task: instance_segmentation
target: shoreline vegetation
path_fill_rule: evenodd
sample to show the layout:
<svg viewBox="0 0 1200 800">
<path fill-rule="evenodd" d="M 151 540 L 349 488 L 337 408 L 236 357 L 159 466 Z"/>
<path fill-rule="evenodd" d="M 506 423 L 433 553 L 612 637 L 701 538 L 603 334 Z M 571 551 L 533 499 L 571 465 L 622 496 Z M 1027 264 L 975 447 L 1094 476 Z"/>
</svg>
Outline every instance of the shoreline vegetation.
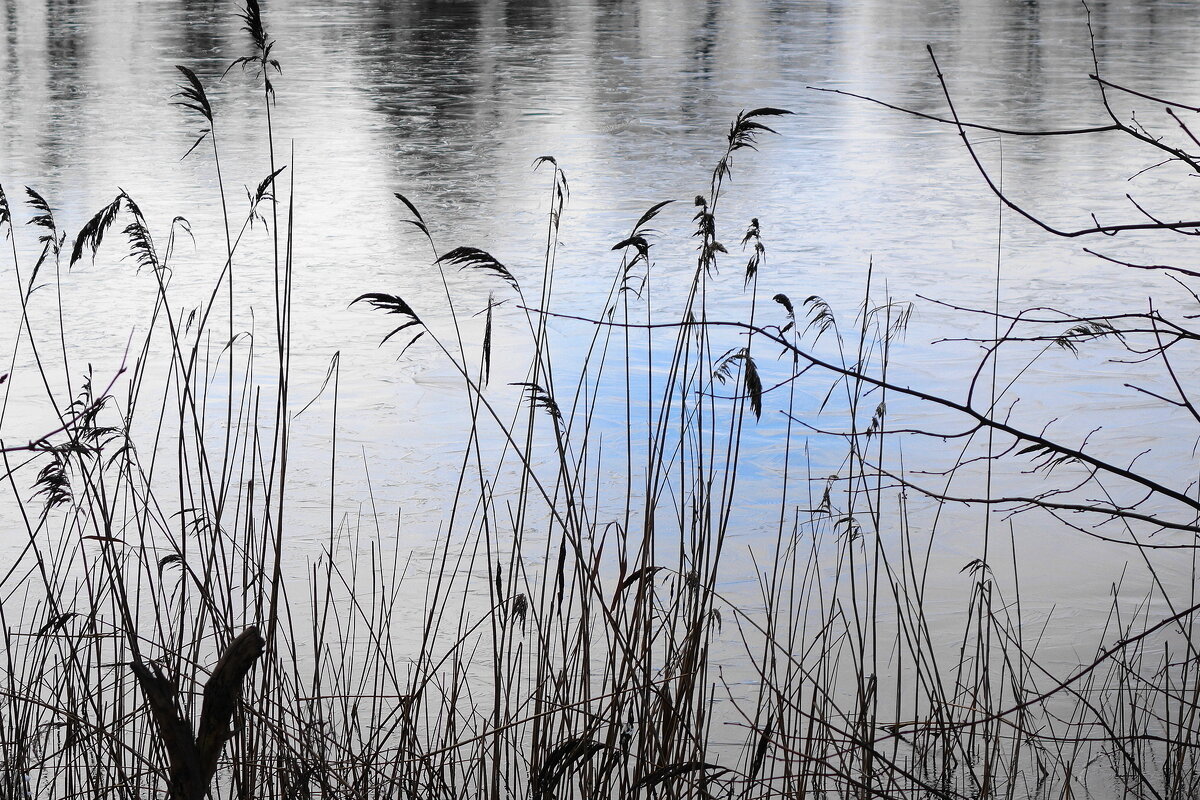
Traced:
<svg viewBox="0 0 1200 800">
<path fill-rule="evenodd" d="M 197 309 L 180 309 L 171 296 L 171 257 L 188 221 L 157 232 L 124 190 L 73 235 L 58 228 L 51 205 L 35 189 L 0 195 L 0 225 L 9 241 L 21 315 L 5 382 L 38 381 L 59 418 L 28 440 L 0 442 L 10 503 L 24 526 L 19 557 L 0 572 L 0 798 L 671 798 L 1191 798 L 1200 794 L 1195 565 L 1200 502 L 1194 477 L 1159 478 L 1133 454 L 1108 456 L 1090 440 L 1057 440 L 1053 424 L 1023 428 L 996 353 L 1018 349 L 1030 363 L 1088 348 L 1161 366 L 1162 385 L 1137 390 L 1198 423 L 1187 378 L 1200 331 L 1153 308 L 1088 318 L 1057 310 L 956 309 L 986 317 L 992 330 L 964 387 L 914 387 L 893 378 L 892 346 L 902 339 L 914 307 L 867 280 L 861 304 L 846 318 L 820 297 L 770 296 L 769 237 L 758 220 L 725 220 L 720 203 L 741 160 L 768 156 L 791 112 L 765 106 L 737 114 L 703 193 L 692 201 L 696 258 L 680 315 L 660 318 L 654 224 L 671 200 L 652 205 L 613 247 L 614 270 L 604 304 L 591 314 L 554 306 L 557 240 L 571 193 L 565 171 L 551 155 L 536 160 L 550 196 L 540 276 L 518 275 L 483 249 L 439 243 L 414 200 L 397 192 L 396 211 L 424 240 L 445 307 L 417 308 L 385 287 L 343 299 L 387 349 L 432 348 L 459 377 L 471 422 L 443 524 L 420 556 L 389 547 L 377 521 L 337 518 L 331 483 L 324 553 L 307 564 L 288 564 L 290 437 L 294 418 L 315 402 L 331 411 L 329 466 L 335 474 L 341 365 L 335 355 L 313 400 L 292 394 L 293 181 L 272 117 L 282 72 L 257 1 L 242 10 L 248 50 L 229 66 L 260 93 L 267 144 L 261 181 L 242 204 L 225 195 L 219 136 L 229 136 L 199 74 L 182 65 L 176 102 L 197 136 L 187 157 L 211 160 L 223 220 L 208 300 Z M 1094 654 L 1067 667 L 1042 657 L 1044 619 L 1023 606 L 1013 525 L 1053 525 L 1076 540 L 1126 548 L 1152 579 L 1132 607 L 1116 589 Z M 64 330 L 36 330 L 26 310 L 33 292 L 82 260 L 129 257 L 156 293 L 146 333 L 115 376 L 93 375 L 70 362 Z M 1182 104 L 1151 97 L 1186 139 L 1179 146 L 1117 116 L 1108 97 L 1137 91 L 1095 77 L 1110 124 L 1076 131 L 1015 131 L 963 122 L 934 59 L 950 113 L 932 118 L 955 129 L 988 186 L 1010 212 L 1059 236 L 1200 232 L 1200 223 L 1153 219 L 1058 228 L 1006 196 L 967 135 L 1128 135 L 1200 174 Z M 725 599 L 749 433 L 768 413 L 784 420 L 768 512 L 771 534 L 753 557 L 754 605 Z M 982 550 L 962 568 L 970 587 L 949 634 L 928 579 L 941 511 L 962 505 L 983 508 Z M 234 327 L 246 240 L 263 236 L 274 282 L 269 341 L 255 341 Z M 492 381 L 494 315 L 515 313 L 528 328 L 526 377 L 505 387 Z M 571 322 L 591 338 L 580 364 L 554 361 L 555 320 Z M 736 272 L 747 310 L 741 320 L 713 318 L 709 305 Z M 953 454 L 948 469 L 906 463 L 905 442 L 918 439 Z M 493 288 L 483 309 L 455 297 L 452 272 Z M 836 475 L 815 475 L 810 438 L 841 449 Z M 1161 557 L 1190 563 L 1191 585 L 1179 587 L 1160 576 Z M 1196 271 L 1126 262 L 1126 267 L 1170 274 L 1190 299 Z M 31 264 L 18 257 L 17 237 L 37 234 L 41 255 Z M 802 404 L 801 382 L 821 387 L 820 419 Z M 620 436 L 598 433 L 600 413 L 624 419 Z M 37 369 L 14 376 L 19 353 L 31 353 Z"/>
</svg>

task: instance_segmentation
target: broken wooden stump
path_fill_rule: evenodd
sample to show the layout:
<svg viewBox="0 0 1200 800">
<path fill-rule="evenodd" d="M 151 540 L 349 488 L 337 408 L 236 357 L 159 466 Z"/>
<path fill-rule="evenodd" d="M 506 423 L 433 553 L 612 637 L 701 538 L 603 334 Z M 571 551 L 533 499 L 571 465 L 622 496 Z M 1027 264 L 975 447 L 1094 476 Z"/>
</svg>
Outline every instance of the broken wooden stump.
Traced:
<svg viewBox="0 0 1200 800">
<path fill-rule="evenodd" d="M 133 661 L 132 668 L 149 704 L 169 759 L 169 800 L 203 800 L 214 775 L 222 749 L 232 734 L 230 725 L 241 698 L 244 680 L 264 649 L 264 641 L 256 626 L 250 626 L 232 641 L 218 661 L 205 685 L 198 731 L 194 733 L 192 723 L 179 709 L 177 684 L 165 676 L 157 665 Z"/>
</svg>

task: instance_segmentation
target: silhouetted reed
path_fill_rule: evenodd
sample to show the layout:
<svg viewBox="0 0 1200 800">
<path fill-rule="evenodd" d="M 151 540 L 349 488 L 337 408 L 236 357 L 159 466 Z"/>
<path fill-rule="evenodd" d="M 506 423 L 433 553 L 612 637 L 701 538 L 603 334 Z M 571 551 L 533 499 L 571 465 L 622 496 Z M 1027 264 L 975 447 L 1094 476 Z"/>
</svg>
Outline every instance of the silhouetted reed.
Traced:
<svg viewBox="0 0 1200 800">
<path fill-rule="evenodd" d="M 913 308 L 879 292 L 869 268 L 861 304 L 848 317 L 818 295 L 757 305 L 758 284 L 770 285 L 769 222 L 725 222 L 718 210 L 737 159 L 751 156 L 789 112 L 766 106 L 737 114 L 691 218 L 696 255 L 679 315 L 660 320 L 655 253 L 667 200 L 652 205 L 615 245 L 608 294 L 594 313 L 556 309 L 553 291 L 558 236 L 570 195 L 563 167 L 544 156 L 549 196 L 541 276 L 521 274 L 473 245 L 441 250 L 414 200 L 395 195 L 430 248 L 446 306 L 417 309 L 394 287 L 370 287 L 345 301 L 388 349 L 433 348 L 461 381 L 471 422 L 443 523 L 423 556 L 389 550 L 375 520 L 337 519 L 330 499 L 327 539 L 318 561 L 288 565 L 290 420 L 314 403 L 332 409 L 335 442 L 342 367 L 334 356 L 317 397 L 299 409 L 291 396 L 293 194 L 275 150 L 271 114 L 279 69 L 258 3 L 249 0 L 242 16 L 252 49 L 234 62 L 262 84 L 268 147 L 260 182 L 240 212 L 227 203 L 206 79 L 183 66 L 179 104 L 204 125 L 188 154 L 209 138 L 226 236 L 204 305 L 187 317 L 173 305 L 170 275 L 177 218 L 161 247 L 134 199 L 121 190 L 73 237 L 68 264 L 130 256 L 157 293 L 134 362 L 115 376 L 91 376 L 69 360 L 64 330 L 36 331 L 24 314 L 14 347 L 31 346 L 59 426 L 2 447 L 6 478 L 27 544 L 0 576 L 0 797 L 375 797 L 1072 798 L 1091 788 L 1104 796 L 1179 798 L 1196 796 L 1197 664 L 1190 599 L 1169 598 L 1161 584 L 1134 610 L 1115 599 L 1096 658 L 1064 673 L 1039 660 L 1039 629 L 1022 608 L 1019 582 L 996 578 L 1003 546 L 969 563 L 958 635 L 929 618 L 934 529 L 921 526 L 951 499 L 926 496 L 918 512 L 888 405 L 916 391 L 890 382 L 891 347 L 904 333 Z M 740 501 L 749 428 L 779 416 L 781 457 L 768 495 L 767 533 L 751 550 L 758 601 L 727 600 L 731 542 L 747 519 Z M 245 240 L 269 236 L 275 308 L 269 345 L 237 335 L 235 265 L 246 265 Z M 22 308 L 40 272 L 59 269 L 67 242 L 46 199 L 29 188 L 27 206 L 42 252 L 26 271 L 12 248 Z M 506 312 L 526 325 L 522 380 L 491 386 L 494 316 Z M 553 316 L 577 323 L 589 342 L 577 363 L 554 358 Z M 444 270 L 455 267 L 491 291 L 482 309 L 455 297 Z M 744 294 L 747 322 L 713 318 L 713 297 Z M 215 369 L 225 370 L 222 425 L 205 418 Z M 1025 452 L 1060 458 L 1064 450 L 1043 436 L 1016 432 Z M 1062 334 L 1067 348 L 1108 333 L 1095 321 Z M 0 190 L 0 226 L 15 240 L 20 213 Z M 809 450 L 814 439 L 838 443 L 834 475 Z M 821 409 L 801 408 L 800 378 L 821 383 Z M 619 409 L 602 409 L 601 387 L 620 388 Z M 600 411 L 617 413 L 624 425 L 601 431 Z M 61 368 L 68 379 L 63 397 L 45 373 Z M 1152 596 L 1168 600 L 1168 617 L 1150 614 Z M 815 429 L 824 408 L 832 433 Z"/>
</svg>

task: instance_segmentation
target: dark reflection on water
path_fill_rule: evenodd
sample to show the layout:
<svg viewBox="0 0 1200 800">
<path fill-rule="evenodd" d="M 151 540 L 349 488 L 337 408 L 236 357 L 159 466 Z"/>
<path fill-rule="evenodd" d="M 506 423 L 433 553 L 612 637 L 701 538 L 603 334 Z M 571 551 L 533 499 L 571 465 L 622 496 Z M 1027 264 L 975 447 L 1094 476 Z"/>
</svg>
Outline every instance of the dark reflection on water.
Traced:
<svg viewBox="0 0 1200 800">
<path fill-rule="evenodd" d="M 168 32 L 176 37 L 172 47 L 180 56 L 180 60 L 219 58 L 224 38 L 221 34 L 222 24 L 228 22 L 229 4 L 221 0 L 183 0 L 181 4 L 182 18 L 178 26 L 173 26 Z"/>
<path fill-rule="evenodd" d="M 979 119 L 1033 127 L 1098 121 L 1083 7 L 1072 0 L 1045 2 L 799 2 L 732 0 L 466 2 L 350 0 L 343 2 L 264 2 L 264 13 L 285 73 L 277 80 L 280 141 L 295 138 L 297 171 L 313 202 L 306 244 L 310 253 L 338 252 L 340 265 L 330 278 L 348 290 L 385 273 L 379 262 L 406 263 L 412 256 L 385 208 L 392 191 L 412 192 L 449 235 L 521 254 L 539 212 L 541 178 L 527 169 L 534 157 L 552 152 L 579 184 L 571 245 L 590 257 L 651 201 L 695 194 L 731 115 L 739 108 L 771 103 L 799 112 L 760 158 L 743 160 L 738 187 L 734 213 L 754 212 L 775 226 L 776 245 L 824 263 L 862 263 L 869 252 L 886 255 L 885 267 L 918 289 L 964 257 L 927 244 L 987 231 L 993 211 L 948 131 L 805 89 L 808 84 L 852 89 L 930 110 L 944 107 L 923 47 L 933 43 L 964 113 Z M 197 128 L 169 103 L 178 78 L 171 65 L 184 62 L 202 75 L 214 100 L 232 188 L 260 180 L 265 146 L 255 81 L 238 70 L 219 76 L 247 46 L 233 3 L 204 0 L 147 3 L 76 0 L 4 1 L 0 71 L 0 179 L 7 187 L 31 182 L 57 201 L 70 228 L 121 185 L 165 216 L 187 212 L 201 233 L 216 220 L 206 199 L 213 186 L 207 151 L 179 163 Z M 1096 1 L 1091 6 L 1099 58 L 1109 73 L 1151 92 L 1166 92 L 1190 85 L 1197 67 L 1186 58 L 1200 15 L 1196 5 L 1166 2 L 1128 3 Z M 1064 185 L 1086 196 L 1070 213 L 1123 202 L 1123 190 L 1102 184 L 1089 142 L 1013 142 L 1005 152 L 1005 165 L 1029 202 L 1061 196 Z M 1110 162 L 1127 175 L 1146 164 L 1118 157 Z M 339 236 L 351 220 L 363 239 Z"/>
</svg>

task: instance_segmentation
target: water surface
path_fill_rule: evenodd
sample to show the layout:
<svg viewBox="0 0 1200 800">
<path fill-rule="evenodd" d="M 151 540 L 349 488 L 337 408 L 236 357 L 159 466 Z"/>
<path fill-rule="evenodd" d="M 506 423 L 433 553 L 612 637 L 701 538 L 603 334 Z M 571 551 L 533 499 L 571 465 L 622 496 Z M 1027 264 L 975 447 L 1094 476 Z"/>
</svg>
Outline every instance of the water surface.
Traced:
<svg viewBox="0 0 1200 800">
<path fill-rule="evenodd" d="M 441 289 L 393 191 L 416 202 L 442 249 L 465 244 L 489 250 L 530 287 L 540 279 L 550 176 L 530 166 L 541 155 L 554 155 L 571 181 L 554 293 L 556 308 L 599 312 L 617 258 L 609 249 L 651 203 L 681 199 L 661 215 L 658 267 L 665 298 L 693 269 L 690 198 L 705 191 L 729 121 L 740 109 L 771 105 L 795 111 L 757 153 L 740 153 L 722 215 L 729 243 L 757 216 L 770 252 L 759 294 L 821 295 L 852 316 L 872 263 L 875 291 L 986 307 L 993 301 L 997 260 L 1002 308 L 1055 305 L 1083 312 L 1144 304 L 1147 293 L 1179 296 L 1166 278 L 1105 264 L 999 210 L 951 129 L 808 87 L 838 88 L 941 114 L 947 108 L 924 45 L 931 44 L 964 118 L 1029 129 L 1101 123 L 1084 8 L 1073 0 L 1019 2 L 679 0 L 523 2 L 297 2 L 263 4 L 282 74 L 275 77 L 277 146 L 297 189 L 294 367 L 298 404 L 316 392 L 332 355 L 340 351 L 343 382 L 340 455 L 351 463 L 335 478 L 339 509 L 346 513 L 370 501 L 403 522 L 400 535 L 407 544 L 427 543 L 442 519 L 446 486 L 464 445 L 456 379 L 432 348 L 377 348 L 385 322 L 346 305 L 363 291 L 395 291 L 417 308 L 439 307 Z M 121 187 L 138 200 L 162 236 L 176 214 L 189 219 L 197 242 L 180 241 L 172 284 L 183 307 L 204 297 L 220 262 L 223 238 L 211 152 L 203 145 L 185 159 L 198 124 L 171 103 L 182 63 L 201 75 L 212 98 L 230 203 L 244 209 L 243 185 L 253 187 L 268 173 L 261 91 L 253 76 L 225 67 L 249 48 L 233 3 L 223 2 L 5 1 L 0 7 L 0 181 L 14 202 L 26 184 L 46 195 L 70 235 Z M 978 149 L 1014 197 L 1063 227 L 1139 216 L 1123 194 L 1135 190 L 1164 218 L 1186 214 L 1188 181 L 1163 169 L 1129 179 L 1157 159 L 1115 137 L 1004 139 L 982 132 Z M 1195 84 L 1200 68 L 1189 54 L 1200 26 L 1200 5 L 1166 2 L 1096 2 L 1090 3 L 1098 55 L 1106 76 L 1152 94 L 1178 95 Z M 113 248 L 64 275 L 65 334 L 75 363 L 112 376 L 153 300 L 153 283 Z M 1123 404 L 1134 416 L 1113 426 L 1119 444 L 1142 450 L 1146 403 L 1119 390 L 1124 367 L 1064 356 L 1058 365 L 1084 377 L 1070 384 L 1052 369 L 1028 375 L 1020 393 L 1031 419 L 1059 418 L 1064 437 L 1089 430 L 1088 414 Z M 923 303 L 896 366 L 905 380 L 955 383 L 979 354 L 974 344 L 929 344 L 980 328 L 978 320 Z M 298 546 L 319 541 L 328 489 L 328 414 L 319 406 L 298 422 L 293 478 Z M 1056 557 L 1077 585 L 1080 605 L 1098 605 L 1129 554 L 1118 549 L 1077 558 L 1079 538 L 1049 538 L 1032 522 L 1025 540 L 1033 561 Z M 248 239 L 239 284 L 256 305 L 234 321 L 238 329 L 269 336 L 271 299 L 262 232 Z M 1187 259 L 1179 243 L 1162 236 L 1099 243 L 1122 257 Z M 564 363 L 587 341 L 587 326 L 555 322 Z M 500 316 L 497 347 L 519 347 L 524 319 L 513 310 Z M 32 402 L 3 421 L 5 436 L 20 438 L 39 423 Z M 463 279 L 454 289 L 474 309 L 502 287 Z M 51 292 L 36 293 L 31 311 L 38 326 L 55 325 Z M 948 543 L 947 569 L 955 569 L 973 553 L 973 538 Z M 749 447 L 770 473 L 772 421 Z M 1141 105 L 1139 118 L 1166 134 L 1174 129 L 1157 109 Z M 499 356 L 501 376 L 521 380 L 520 359 Z M 0 314 L 6 330 L 15 331 L 19 312 L 10 302 Z M 23 377 L 15 397 L 35 397 L 40 387 Z M 730 291 L 729 313 L 742 314 L 744 297 Z M 33 234 L 21 230 L 17 246 L 32 253 Z M 1045 576 L 1047 589 L 1062 585 L 1060 573 Z M 16 376 L 29 374 L 28 355 L 23 353 Z"/>
</svg>

